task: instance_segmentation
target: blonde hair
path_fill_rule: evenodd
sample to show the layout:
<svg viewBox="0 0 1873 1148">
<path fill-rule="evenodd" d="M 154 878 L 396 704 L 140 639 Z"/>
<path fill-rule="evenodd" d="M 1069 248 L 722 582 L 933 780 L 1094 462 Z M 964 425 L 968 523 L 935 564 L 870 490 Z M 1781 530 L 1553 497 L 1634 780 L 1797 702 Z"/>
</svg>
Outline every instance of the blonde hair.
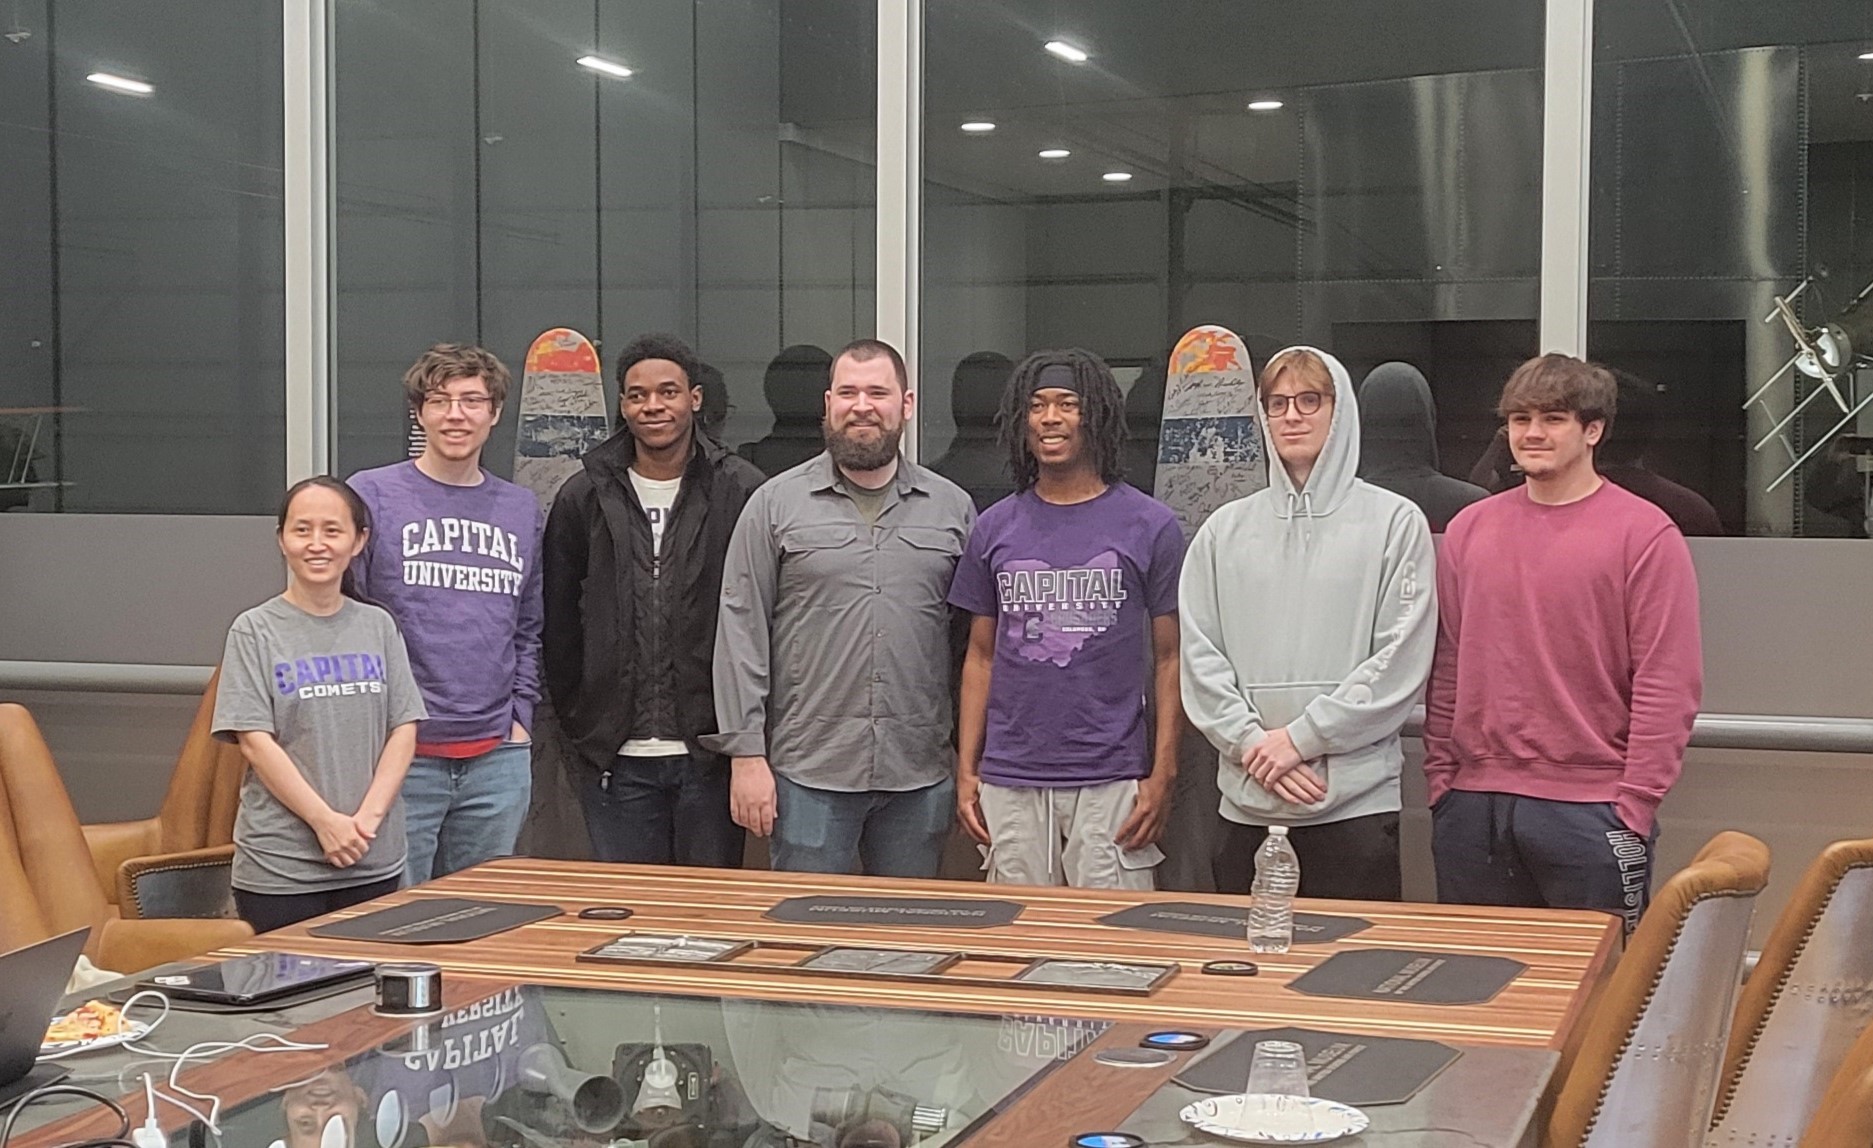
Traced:
<svg viewBox="0 0 1873 1148">
<path fill-rule="evenodd" d="M 1257 383 L 1258 396 L 1265 395 L 1282 377 L 1291 373 L 1299 373 L 1303 378 L 1329 397 L 1337 399 L 1337 391 L 1330 369 L 1318 355 L 1308 349 L 1295 349 L 1282 352 L 1266 363 Z"/>
</svg>

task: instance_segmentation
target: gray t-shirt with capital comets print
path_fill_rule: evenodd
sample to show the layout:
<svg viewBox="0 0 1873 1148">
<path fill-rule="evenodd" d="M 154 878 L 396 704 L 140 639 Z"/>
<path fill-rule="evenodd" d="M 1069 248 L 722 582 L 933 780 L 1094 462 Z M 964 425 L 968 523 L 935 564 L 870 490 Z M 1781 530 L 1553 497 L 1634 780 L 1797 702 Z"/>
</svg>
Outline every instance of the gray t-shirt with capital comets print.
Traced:
<svg viewBox="0 0 1873 1148">
<path fill-rule="evenodd" d="M 427 717 L 400 632 L 384 609 L 348 599 L 334 615 L 320 617 L 277 597 L 241 614 L 229 629 L 212 723 L 215 736 L 232 742 L 238 732 L 270 732 L 316 792 L 337 812 L 355 813 L 366 793 L 391 729 Z M 363 885 L 398 875 L 404 867 L 406 846 L 401 802 L 394 803 L 364 857 L 350 868 L 336 868 L 325 860 L 314 830 L 287 807 L 250 771 L 244 780 L 236 823 L 232 886 L 243 891 L 265 894 L 297 894 Z"/>
</svg>

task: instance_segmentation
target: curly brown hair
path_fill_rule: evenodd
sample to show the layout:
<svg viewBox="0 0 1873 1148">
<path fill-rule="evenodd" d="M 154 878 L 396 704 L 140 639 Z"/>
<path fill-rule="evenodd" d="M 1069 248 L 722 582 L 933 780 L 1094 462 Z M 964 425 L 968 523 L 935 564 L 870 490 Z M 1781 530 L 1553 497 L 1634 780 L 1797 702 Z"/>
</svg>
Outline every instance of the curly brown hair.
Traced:
<svg viewBox="0 0 1873 1148">
<path fill-rule="evenodd" d="M 505 406 L 511 380 L 509 369 L 492 353 L 477 346 L 454 343 L 439 343 L 428 348 L 405 373 L 402 382 L 407 402 L 413 410 L 421 408 L 427 395 L 459 379 L 480 377 L 486 385 L 497 410 Z"/>
</svg>

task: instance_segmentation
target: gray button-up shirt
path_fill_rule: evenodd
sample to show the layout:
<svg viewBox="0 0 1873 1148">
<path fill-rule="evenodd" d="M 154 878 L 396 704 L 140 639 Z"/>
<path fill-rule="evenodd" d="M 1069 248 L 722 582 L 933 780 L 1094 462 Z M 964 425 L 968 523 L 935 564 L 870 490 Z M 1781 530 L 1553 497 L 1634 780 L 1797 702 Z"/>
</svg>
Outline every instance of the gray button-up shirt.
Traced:
<svg viewBox="0 0 1873 1148">
<path fill-rule="evenodd" d="M 904 791 L 936 784 L 951 774 L 953 768 L 950 618 L 945 596 L 976 511 L 967 493 L 935 473 L 902 459 L 876 525 L 866 524 L 829 455 L 824 453 L 758 487 L 739 518 L 728 549 L 714 656 L 714 695 L 720 733 L 701 739 L 706 748 L 734 756 L 766 756 L 773 770 L 806 787 L 838 791 Z"/>
</svg>

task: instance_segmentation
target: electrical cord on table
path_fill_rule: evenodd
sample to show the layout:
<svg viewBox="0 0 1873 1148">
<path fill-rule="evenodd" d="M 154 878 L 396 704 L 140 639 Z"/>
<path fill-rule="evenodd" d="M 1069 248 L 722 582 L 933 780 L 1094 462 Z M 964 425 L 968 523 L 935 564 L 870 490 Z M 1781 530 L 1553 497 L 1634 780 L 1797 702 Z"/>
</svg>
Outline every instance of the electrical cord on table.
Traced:
<svg viewBox="0 0 1873 1148">
<path fill-rule="evenodd" d="M 19 1116 L 30 1105 L 48 1097 L 59 1096 L 73 1096 L 88 1100 L 111 1110 L 119 1119 L 119 1131 L 113 1136 L 91 1138 L 58 1146 L 58 1148 L 140 1148 L 130 1138 L 131 1122 L 123 1106 L 103 1094 L 81 1087 L 55 1082 L 26 1093 L 15 1102 L 0 1127 L 0 1148 L 7 1148 Z"/>
</svg>

